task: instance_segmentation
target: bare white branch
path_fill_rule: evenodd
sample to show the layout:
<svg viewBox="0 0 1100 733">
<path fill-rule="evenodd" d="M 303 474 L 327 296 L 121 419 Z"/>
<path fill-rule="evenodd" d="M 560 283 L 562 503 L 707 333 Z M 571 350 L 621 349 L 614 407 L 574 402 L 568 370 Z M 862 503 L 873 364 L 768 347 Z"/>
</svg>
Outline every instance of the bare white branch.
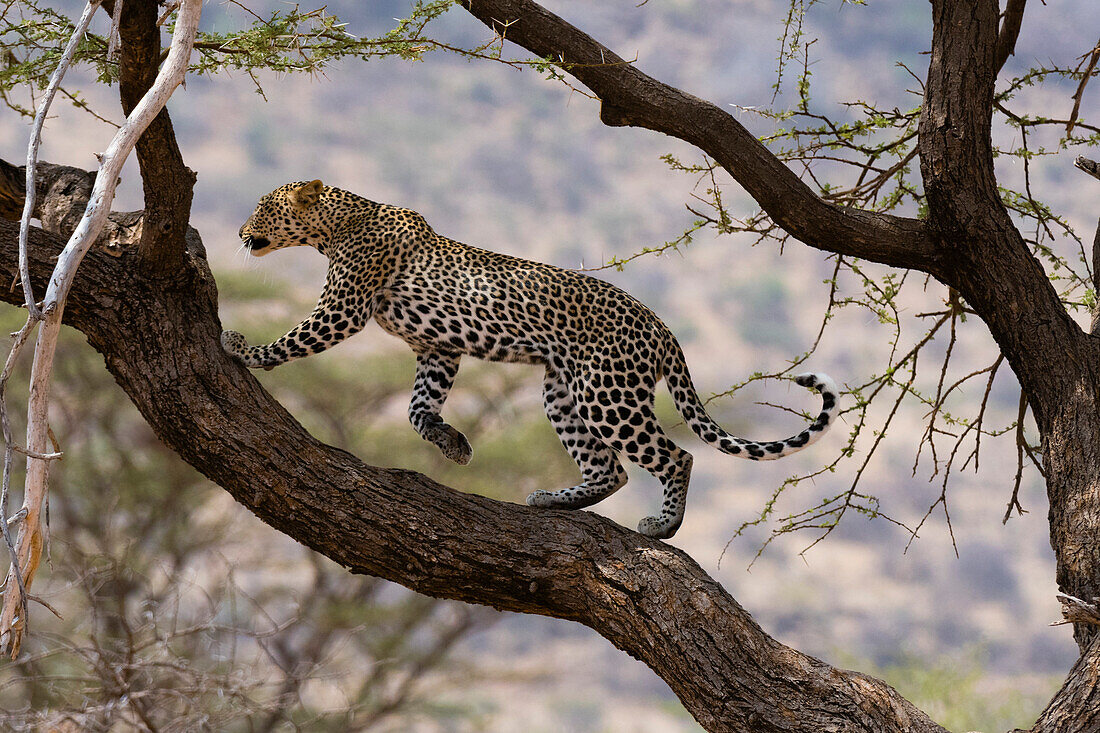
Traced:
<svg viewBox="0 0 1100 733">
<path fill-rule="evenodd" d="M 107 56 L 108 61 L 113 62 L 118 60 L 120 41 L 120 22 L 123 4 L 123 0 L 115 0 L 111 26 L 109 37 Z"/>
<path fill-rule="evenodd" d="M 28 316 L 26 323 L 19 331 L 13 334 L 13 344 L 0 377 L 0 425 L 5 443 L 2 479 L 0 483 L 0 519 L 7 518 L 10 484 L 15 446 L 5 401 L 7 382 L 11 375 L 19 355 L 37 324 L 33 316 Z M 23 617 L 27 617 L 27 594 L 17 552 L 9 528 L 16 522 L 25 518 L 28 512 L 24 506 L 11 518 L 1 522 L 0 529 L 11 559 L 11 569 L 3 585 L 6 589 L 12 587 L 13 579 L 21 599 L 20 605 Z M 11 594 L 6 592 L 5 600 Z"/>
<path fill-rule="evenodd" d="M 41 556 L 44 534 L 42 512 L 47 498 L 48 478 L 49 429 L 47 419 L 50 385 L 57 341 L 67 296 L 79 265 L 106 223 L 121 168 L 140 136 L 185 78 L 202 10 L 202 0 L 183 0 L 180 7 L 170 49 L 154 83 L 128 117 L 107 148 L 84 214 L 58 259 L 43 302 L 44 319 L 38 335 L 31 377 L 26 450 L 41 457 L 28 459 L 23 506 L 27 511 L 14 548 L 15 560 L 9 573 L 6 589 L 0 614 L 0 649 L 9 650 L 13 659 L 17 656 L 26 627 L 26 588 L 30 586 Z M 13 450 L 10 442 L 5 457 Z M 7 522 L 0 522 L 6 532 Z"/>
<path fill-rule="evenodd" d="M 24 209 L 21 221 L 19 239 L 19 265 L 26 306 L 31 320 L 41 320 L 42 314 L 35 301 L 30 281 L 28 260 L 26 251 L 30 220 L 33 216 L 36 196 L 35 181 L 38 151 L 40 145 L 42 128 L 53 99 L 75 55 L 76 50 L 90 23 L 92 17 L 100 5 L 101 0 L 89 0 L 64 51 L 56 69 L 52 75 L 35 117 L 28 147 L 26 166 L 26 187 Z"/>
</svg>

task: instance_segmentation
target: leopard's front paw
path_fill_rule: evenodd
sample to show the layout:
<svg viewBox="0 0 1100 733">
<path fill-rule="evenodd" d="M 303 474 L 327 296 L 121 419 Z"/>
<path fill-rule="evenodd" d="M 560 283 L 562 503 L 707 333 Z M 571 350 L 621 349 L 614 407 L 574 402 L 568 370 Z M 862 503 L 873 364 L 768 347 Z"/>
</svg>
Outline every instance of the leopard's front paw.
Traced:
<svg viewBox="0 0 1100 733">
<path fill-rule="evenodd" d="M 226 330 L 221 333 L 220 341 L 223 348 L 230 355 L 242 361 L 246 361 L 245 356 L 248 347 L 246 339 L 241 333 L 230 330 Z"/>
</svg>

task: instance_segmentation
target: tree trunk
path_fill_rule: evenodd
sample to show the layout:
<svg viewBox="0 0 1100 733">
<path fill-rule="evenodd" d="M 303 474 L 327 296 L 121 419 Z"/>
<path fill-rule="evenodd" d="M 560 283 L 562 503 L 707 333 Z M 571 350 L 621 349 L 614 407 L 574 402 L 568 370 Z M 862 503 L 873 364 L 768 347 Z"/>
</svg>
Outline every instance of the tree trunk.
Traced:
<svg viewBox="0 0 1100 733">
<path fill-rule="evenodd" d="M 936 0 L 933 5 L 932 55 L 920 128 L 921 167 L 933 227 L 946 263 L 941 278 L 957 289 L 985 322 L 1017 376 L 1033 410 L 1042 439 L 1050 509 L 1051 539 L 1057 560 L 1057 580 L 1061 591 L 1089 600 L 1100 593 L 1100 493 L 1100 378 L 1096 338 L 1085 333 L 1070 317 L 1038 261 L 1032 255 L 1001 202 L 994 171 L 990 131 L 995 70 L 998 9 L 995 1 Z M 1077 623 L 1074 636 L 1084 653 L 1097 633 L 1093 626 Z"/>
</svg>

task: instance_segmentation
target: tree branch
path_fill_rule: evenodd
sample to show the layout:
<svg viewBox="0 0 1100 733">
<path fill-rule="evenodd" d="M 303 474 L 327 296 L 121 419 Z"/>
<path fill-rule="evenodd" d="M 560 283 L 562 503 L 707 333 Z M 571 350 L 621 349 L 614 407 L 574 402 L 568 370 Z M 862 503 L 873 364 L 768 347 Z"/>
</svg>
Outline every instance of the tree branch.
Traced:
<svg viewBox="0 0 1100 733">
<path fill-rule="evenodd" d="M 1100 730 L 1100 637 L 1097 637 L 1076 662 L 1062 687 L 1056 694 L 1031 730 L 1036 731 L 1091 731 Z"/>
<path fill-rule="evenodd" d="M 1014 225 L 1000 195 L 994 169 L 991 130 L 997 44 L 997 0 L 934 0 L 932 50 L 919 131 L 920 163 L 929 209 L 929 225 L 942 245 L 945 281 L 957 289 L 985 322 L 1025 389 L 1042 433 L 1049 432 L 1050 406 L 1063 402 L 1073 389 L 1074 369 L 1053 369 L 1050 354 L 1064 354 L 1068 360 L 1093 359 L 1085 333 L 1071 318 L 1042 267 Z"/>
<path fill-rule="evenodd" d="M 994 65 L 995 73 L 999 73 L 1009 56 L 1013 55 L 1015 46 L 1022 24 L 1026 0 L 1007 0 L 1006 7 L 1001 17 L 1001 24 L 997 39 L 996 54 Z"/>
<path fill-rule="evenodd" d="M 356 572 L 386 578 L 428 595 L 563 618 L 587 625 L 661 675 L 702 725 L 714 731 L 942 730 L 887 685 L 858 673 L 841 671 L 776 642 L 685 553 L 587 512 L 547 511 L 460 493 L 413 472 L 366 466 L 348 453 L 318 442 L 263 390 L 250 373 L 221 351 L 214 285 L 200 243 L 192 241 L 177 279 L 151 281 L 134 268 L 134 252 L 114 259 L 95 249 L 78 271 L 65 316 L 104 356 L 108 368 L 164 442 L 272 526 Z M 29 238 L 33 281 L 41 289 L 62 242 L 36 228 Z M 15 224 L 0 222 L 0 278 L 17 272 Z M 19 293 L 2 293 L 4 300 L 19 303 Z"/>
<path fill-rule="evenodd" d="M 156 116 L 138 142 L 136 149 L 143 185 L 145 220 L 139 246 L 141 265 L 153 276 L 171 275 L 180 266 L 185 248 L 184 240 L 190 213 L 195 175 L 184 163 L 166 107 Z M 122 4 L 120 31 L 121 39 L 121 56 L 119 64 L 120 96 L 124 113 L 128 116 L 154 82 L 161 62 L 160 29 L 157 24 L 158 3 L 151 0 L 134 0 Z"/>
<path fill-rule="evenodd" d="M 474 16 L 503 37 L 552 62 L 587 86 L 601 101 L 601 121 L 610 126 L 637 126 L 666 134 L 700 147 L 734 177 L 779 226 L 801 241 L 816 248 L 896 266 L 938 273 L 937 251 L 920 220 L 844 208 L 822 200 L 732 116 L 715 105 L 653 79 L 580 30 L 530 0 L 463 0 L 463 6 Z"/>
<path fill-rule="evenodd" d="M 35 184 L 35 175 L 37 171 L 37 163 L 43 125 L 56 92 L 65 76 L 95 12 L 99 6 L 99 0 L 90 0 L 86 5 L 70 39 L 65 48 L 56 68 L 49 81 L 47 88 L 35 115 L 29 142 L 25 168 L 26 180 L 24 185 L 25 199 L 21 220 L 20 239 L 20 277 L 30 321 L 42 321 L 43 315 L 38 306 L 30 285 L 29 272 L 25 253 L 26 237 L 35 206 L 36 193 Z"/>
<path fill-rule="evenodd" d="M 1100 626 L 1100 598 L 1094 599 L 1091 603 L 1073 596 L 1058 594 L 1057 599 L 1062 605 L 1063 620 L 1050 625 L 1059 625 L 1067 623 L 1082 622 Z"/>
</svg>

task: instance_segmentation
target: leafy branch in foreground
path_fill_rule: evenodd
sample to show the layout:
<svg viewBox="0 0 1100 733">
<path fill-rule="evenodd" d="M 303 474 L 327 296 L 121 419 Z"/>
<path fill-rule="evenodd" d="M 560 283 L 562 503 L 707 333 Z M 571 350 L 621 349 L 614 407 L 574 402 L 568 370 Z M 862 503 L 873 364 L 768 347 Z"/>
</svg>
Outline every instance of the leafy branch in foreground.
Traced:
<svg viewBox="0 0 1100 733">
<path fill-rule="evenodd" d="M 368 60 L 384 57 L 418 60 L 431 51 L 445 51 L 471 59 L 493 60 L 516 66 L 543 63 L 513 61 L 502 56 L 503 43 L 497 36 L 472 48 L 459 47 L 430 36 L 428 26 L 454 6 L 455 0 L 417 0 L 406 17 L 397 19 L 390 30 L 373 38 L 354 35 L 346 23 L 323 7 L 303 11 L 299 5 L 274 10 L 262 17 L 240 2 L 226 3 L 227 13 L 236 12 L 244 27 L 230 32 L 201 31 L 197 38 L 190 73 L 212 75 L 229 71 L 243 71 L 251 77 L 259 94 L 264 93 L 256 72 L 322 74 L 329 65 L 345 59 Z M 0 101 L 23 116 L 32 116 L 35 97 L 46 86 L 66 40 L 74 30 L 72 20 L 40 0 L 0 0 Z M 109 59 L 107 38 L 88 32 L 79 47 L 74 63 L 90 67 L 100 82 L 111 83 L 118 79 L 117 60 Z M 97 116 L 77 92 L 61 89 L 73 104 Z M 23 91 L 30 103 L 20 102 L 15 90 Z M 161 26 L 169 25 L 174 12 L 161 19 Z"/>
<path fill-rule="evenodd" d="M 354 35 L 348 23 L 328 11 L 327 6 L 303 11 L 298 4 L 259 15 L 242 2 L 232 0 L 224 5 L 244 27 L 228 32 L 203 31 L 198 34 L 190 70 L 191 74 L 208 75 L 237 71 L 247 73 L 259 95 L 265 95 L 258 73 L 323 75 L 330 65 L 345 60 L 367 61 L 388 56 L 415 62 L 432 52 L 451 53 L 470 60 L 488 60 L 515 67 L 530 66 L 546 76 L 568 83 L 552 59 L 518 59 L 505 56 L 503 38 L 495 35 L 472 47 L 460 47 L 430 35 L 430 25 L 453 7 L 457 0 L 416 0 L 406 17 L 395 19 L 393 28 L 378 36 Z M 0 100 L 10 109 L 31 118 L 37 96 L 45 87 L 75 26 L 68 17 L 38 0 L 0 0 Z M 117 59 L 110 58 L 108 38 L 87 32 L 78 48 L 74 63 L 92 68 L 99 82 L 110 84 L 118 80 Z M 75 106 L 110 124 L 115 124 L 92 109 L 77 90 L 63 88 L 59 90 Z M 161 18 L 161 26 L 170 24 L 176 10 Z M 21 102 L 17 91 L 21 91 L 28 101 Z"/>
</svg>

